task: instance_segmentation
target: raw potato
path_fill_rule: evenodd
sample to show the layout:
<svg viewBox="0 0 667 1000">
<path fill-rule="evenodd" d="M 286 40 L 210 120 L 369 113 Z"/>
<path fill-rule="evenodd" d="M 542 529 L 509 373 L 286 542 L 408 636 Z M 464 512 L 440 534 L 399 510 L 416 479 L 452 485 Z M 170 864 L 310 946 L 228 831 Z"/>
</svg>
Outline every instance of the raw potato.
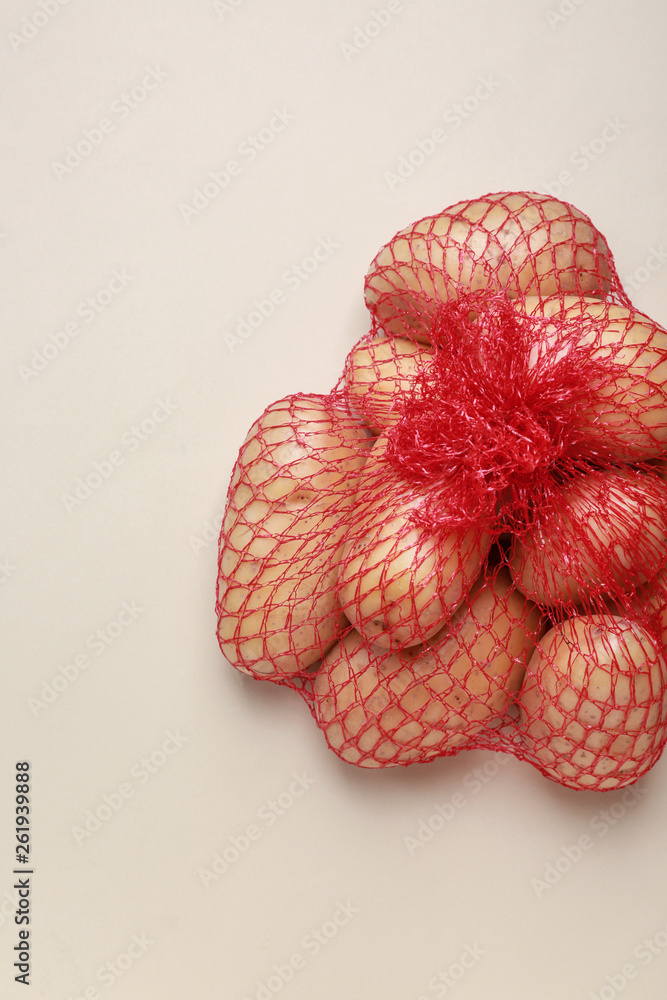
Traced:
<svg viewBox="0 0 667 1000">
<path fill-rule="evenodd" d="M 637 602 L 641 611 L 652 616 L 663 646 L 667 650 L 667 565 L 657 573 L 655 577 L 642 588 L 637 595 Z"/>
<path fill-rule="evenodd" d="M 543 301 L 533 295 L 515 302 L 515 307 L 528 315 L 555 318 L 554 327 L 540 331 L 543 341 L 542 350 L 552 348 L 559 337 L 563 345 L 561 353 L 566 353 L 568 343 L 559 332 L 558 320 L 574 322 L 583 321 L 577 344 L 592 346 L 591 359 L 607 360 L 614 366 L 609 384 L 596 388 L 596 398 L 582 413 L 582 421 L 588 424 L 593 438 L 602 437 L 614 461 L 651 460 L 663 453 L 667 444 L 667 331 L 637 310 L 585 296 L 560 295 Z M 536 350 L 534 357 L 538 358 L 540 352 Z"/>
<path fill-rule="evenodd" d="M 280 400 L 269 407 L 249 432 L 234 469 L 223 527 L 224 545 L 221 550 L 217 608 L 219 641 L 223 654 L 236 668 L 260 677 L 295 674 L 314 664 L 338 638 L 342 617 L 335 595 L 336 563 L 340 557 L 346 516 L 354 500 L 354 478 L 362 469 L 372 439 L 363 428 L 321 396 L 303 395 Z"/>
<path fill-rule="evenodd" d="M 368 646 L 358 632 L 351 630 L 327 655 L 315 680 L 315 716 L 331 748 L 344 760 L 362 767 L 378 767 L 423 761 L 465 748 L 473 735 L 498 722 L 519 689 L 540 622 L 540 612 L 512 588 L 507 570 L 501 570 L 493 582 L 478 580 L 470 593 L 470 600 L 429 643 L 392 653 L 376 645 Z"/>
<path fill-rule="evenodd" d="M 607 243 L 584 214 L 542 194 L 511 193 L 454 205 L 441 214 L 423 219 L 400 232 L 373 260 L 366 277 L 366 304 L 386 332 L 399 336 L 408 328 L 418 339 L 429 342 L 428 328 L 439 304 L 457 297 L 462 290 L 504 289 L 512 299 L 521 294 L 549 296 L 557 292 L 605 294 L 611 287 L 611 256 Z"/>
<path fill-rule="evenodd" d="M 513 300 L 514 307 L 527 315 L 547 318 L 562 315 L 565 310 L 583 303 L 599 304 L 599 299 L 587 294 L 582 296 L 565 294 L 555 294 L 546 298 L 535 295 L 528 295 Z"/>
<path fill-rule="evenodd" d="M 351 351 L 346 360 L 344 374 L 346 389 L 353 404 L 376 434 L 392 426 L 400 418 L 402 402 L 410 393 L 419 372 L 426 370 L 433 357 L 433 351 L 404 337 L 393 337 L 374 340 L 365 340 Z"/>
<path fill-rule="evenodd" d="M 599 300 L 591 296 L 582 296 L 559 294 L 544 298 L 534 295 L 530 295 L 513 300 L 513 305 L 519 313 L 541 320 L 555 319 L 553 324 L 540 322 L 536 327 L 529 362 L 532 367 L 545 362 L 547 357 L 551 363 L 568 354 L 571 348 L 586 342 L 586 335 L 577 337 L 560 323 L 565 317 L 567 310 L 576 307 L 581 307 L 583 303 L 598 304 Z"/>
<path fill-rule="evenodd" d="M 490 547 L 490 536 L 480 528 L 437 533 L 414 523 L 412 517 L 428 494 L 428 488 L 408 483 L 383 460 L 387 439 L 383 434 L 377 439 L 361 478 L 338 572 L 338 593 L 341 606 L 349 620 L 368 642 L 386 648 L 423 643 L 438 630 L 464 598 L 467 590 L 479 574 Z"/>
<path fill-rule="evenodd" d="M 593 596 L 611 597 L 631 591 L 655 576 L 665 561 L 667 553 L 667 487 L 657 478 L 644 473 L 618 469 L 605 471 L 595 470 L 580 474 L 557 493 L 552 507 L 527 534 L 515 541 L 510 566 L 514 582 L 526 594 L 543 605 L 578 604 Z"/>
<path fill-rule="evenodd" d="M 667 331 L 636 310 L 611 304 L 586 302 L 572 305 L 563 314 L 566 319 L 582 316 L 592 321 L 603 321 L 605 329 L 600 333 L 591 332 L 590 341 L 596 345 L 592 358 L 607 359 L 620 367 L 619 375 L 612 383 L 597 390 L 599 399 L 585 416 L 591 424 L 598 423 L 606 439 L 613 443 L 615 459 L 629 461 L 652 459 L 661 455 L 667 444 Z"/>
<path fill-rule="evenodd" d="M 581 616 L 572 618 L 552 629 L 541 639 L 529 662 L 525 680 L 518 699 L 520 711 L 519 730 L 526 758 L 546 776 L 571 788 L 605 790 L 623 787 L 633 783 L 657 761 L 664 741 L 667 716 L 667 668 L 656 641 L 640 626 L 621 617 Z"/>
</svg>

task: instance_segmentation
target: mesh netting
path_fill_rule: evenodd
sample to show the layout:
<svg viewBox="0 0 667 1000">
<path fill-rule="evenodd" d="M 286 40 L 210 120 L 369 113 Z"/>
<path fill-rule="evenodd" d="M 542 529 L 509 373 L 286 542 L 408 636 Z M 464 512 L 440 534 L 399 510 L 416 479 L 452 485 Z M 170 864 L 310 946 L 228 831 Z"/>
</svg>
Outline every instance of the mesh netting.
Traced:
<svg viewBox="0 0 667 1000">
<path fill-rule="evenodd" d="M 667 331 L 632 307 L 619 282 L 611 252 L 589 219 L 571 206 L 539 194 L 505 193 L 463 203 L 402 230 L 377 254 L 366 276 L 365 294 L 372 325 L 345 359 L 343 374 L 329 395 L 293 394 L 270 405 L 249 431 L 234 468 L 220 538 L 217 611 L 221 651 L 232 665 L 256 678 L 290 686 L 305 699 L 330 748 L 343 760 L 362 767 L 408 765 L 480 747 L 510 753 L 571 789 L 607 790 L 632 784 L 658 760 L 667 739 L 667 461 Z"/>
</svg>

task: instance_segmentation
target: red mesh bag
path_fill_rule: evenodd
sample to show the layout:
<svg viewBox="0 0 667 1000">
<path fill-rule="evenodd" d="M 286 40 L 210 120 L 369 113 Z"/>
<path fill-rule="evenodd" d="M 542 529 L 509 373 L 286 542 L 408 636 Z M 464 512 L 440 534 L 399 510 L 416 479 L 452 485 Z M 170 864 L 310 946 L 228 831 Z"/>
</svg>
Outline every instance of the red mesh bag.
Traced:
<svg viewBox="0 0 667 1000">
<path fill-rule="evenodd" d="M 342 375 L 329 395 L 292 395 L 269 406 L 249 431 L 233 472 L 221 531 L 216 605 L 220 648 L 230 664 L 256 678 L 290 686 L 306 701 L 330 748 L 343 760 L 362 767 L 406 765 L 481 747 L 512 754 L 570 789 L 608 790 L 632 784 L 659 759 L 667 737 L 667 462 L 667 331 L 633 308 L 621 286 L 607 242 L 587 217 L 568 204 L 534 193 L 503 193 L 460 204 L 402 230 L 377 254 L 366 276 L 365 295 L 372 325 L 347 356 Z"/>
</svg>

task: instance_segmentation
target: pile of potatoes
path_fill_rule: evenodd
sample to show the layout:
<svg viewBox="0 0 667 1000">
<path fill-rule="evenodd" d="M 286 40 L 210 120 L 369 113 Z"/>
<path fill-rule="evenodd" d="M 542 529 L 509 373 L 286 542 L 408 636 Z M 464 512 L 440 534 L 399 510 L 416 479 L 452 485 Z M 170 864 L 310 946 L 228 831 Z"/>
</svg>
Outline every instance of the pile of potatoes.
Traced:
<svg viewBox="0 0 667 1000">
<path fill-rule="evenodd" d="M 252 677 L 290 685 L 306 699 L 330 747 L 346 762 L 365 767 L 408 765 L 482 746 L 513 754 L 572 789 L 608 790 L 632 784 L 657 761 L 667 740 L 667 463 L 667 332 L 633 308 L 620 285 L 608 245 L 586 216 L 567 204 L 533 193 L 505 193 L 455 205 L 400 232 L 376 255 L 366 276 L 365 295 L 373 327 L 348 354 L 342 377 L 330 395 L 294 394 L 271 404 L 248 432 L 233 472 L 221 531 L 216 606 L 220 649 L 231 664 Z M 475 380 L 495 348 L 487 318 L 498 308 L 521 343 L 521 356 L 494 380 L 525 386 L 526 409 L 557 366 L 591 365 L 585 394 L 549 401 L 548 413 L 529 412 L 532 424 L 553 436 L 560 410 L 567 414 L 568 440 L 549 442 L 548 460 L 529 477 L 532 440 L 527 434 L 521 476 L 520 509 L 495 494 L 483 463 L 471 471 L 464 446 L 458 459 L 461 475 L 475 475 L 495 506 L 482 517 L 469 516 L 435 461 L 420 463 L 422 425 L 412 432 L 417 459 L 409 476 L 396 458 L 411 405 L 434 385 L 456 344 L 439 336 L 445 314 L 464 303 L 465 320 L 454 334 L 471 344 Z M 447 391 L 470 407 L 470 387 L 450 382 Z M 512 422 L 513 414 L 493 412 L 492 429 Z"/>
</svg>

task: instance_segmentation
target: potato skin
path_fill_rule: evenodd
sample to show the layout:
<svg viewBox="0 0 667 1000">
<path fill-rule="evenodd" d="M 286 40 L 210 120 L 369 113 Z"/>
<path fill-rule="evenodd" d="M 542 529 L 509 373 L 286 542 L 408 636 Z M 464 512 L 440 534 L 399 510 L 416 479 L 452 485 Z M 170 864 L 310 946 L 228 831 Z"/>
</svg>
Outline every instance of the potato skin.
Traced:
<svg viewBox="0 0 667 1000">
<path fill-rule="evenodd" d="M 510 558 L 510 568 L 514 582 L 524 593 L 545 606 L 576 605 L 598 598 L 621 599 L 656 576 L 665 562 L 667 537 L 667 487 L 659 478 L 637 470 L 610 469 L 582 472 L 572 481 L 554 491 L 549 509 L 541 513 L 535 526 L 515 541 Z"/>
<path fill-rule="evenodd" d="M 350 630 L 326 656 L 314 682 L 314 711 L 317 722 L 334 752 L 348 763 L 371 768 L 422 762 L 469 747 L 474 737 L 503 716 L 520 687 L 527 658 L 532 651 L 540 625 L 540 612 L 512 587 L 508 572 L 503 569 L 491 580 L 480 578 L 474 585 L 469 600 L 429 643 L 392 652 L 366 642 L 356 630 Z"/>
<path fill-rule="evenodd" d="M 581 411 L 581 424 L 588 427 L 588 441 L 604 444 L 605 452 L 613 462 L 653 461 L 663 455 L 667 446 L 667 330 L 633 307 L 588 296 L 556 295 L 544 300 L 532 295 L 514 302 L 517 310 L 529 316 L 553 319 L 553 324 L 541 330 L 542 350 L 561 342 L 563 354 L 568 348 L 568 342 L 560 333 L 568 323 L 572 329 L 572 345 L 590 347 L 590 359 L 609 364 L 609 379 L 594 387 L 589 401 Z"/>
<path fill-rule="evenodd" d="M 667 735 L 667 668 L 659 643 L 642 627 L 619 616 L 583 615 L 571 618 L 548 632 L 539 642 L 528 664 L 526 677 L 518 699 L 520 715 L 518 725 L 523 757 L 549 778 L 573 789 L 607 790 L 629 786 L 653 766 L 661 754 Z"/>
<path fill-rule="evenodd" d="M 569 306 L 562 314 L 567 321 L 581 317 L 592 325 L 588 338 L 594 359 L 607 360 L 615 366 L 617 374 L 610 382 L 597 390 L 589 408 L 582 416 L 583 421 L 599 428 L 607 443 L 611 443 L 613 458 L 618 461 L 642 461 L 659 457 L 667 446 L 667 331 L 638 310 L 609 303 L 580 302 Z"/>
<path fill-rule="evenodd" d="M 418 374 L 427 370 L 433 359 L 432 350 L 405 337 L 375 338 L 364 337 L 349 354 L 345 362 L 344 373 L 345 389 L 352 404 L 372 430 L 374 434 L 378 434 L 392 426 L 401 418 L 403 400 L 412 392 Z"/>
<path fill-rule="evenodd" d="M 221 533 L 217 598 L 218 638 L 222 652 L 236 668 L 258 677 L 277 678 L 292 675 L 311 667 L 337 639 L 343 619 L 335 594 L 336 571 L 345 529 L 345 518 L 353 503 L 355 478 L 363 467 L 371 440 L 368 431 L 326 396 L 300 395 L 283 398 L 270 406 L 254 424 L 242 446 L 232 476 Z"/>
<path fill-rule="evenodd" d="M 426 344 L 429 340 L 429 326 L 439 306 L 466 291 L 505 289 L 510 298 L 530 294 L 545 297 L 558 293 L 605 295 L 611 290 L 615 273 L 610 248 L 587 216 L 561 201 L 536 193 L 515 192 L 492 195 L 478 200 L 458 203 L 437 215 L 424 218 L 398 233 L 375 257 L 368 270 L 365 287 L 366 304 L 382 329 L 400 337 L 406 330 Z"/>
<path fill-rule="evenodd" d="M 643 587 L 638 591 L 635 597 L 638 612 L 649 616 L 660 637 L 663 648 L 667 651 L 667 564 Z"/>
<path fill-rule="evenodd" d="M 481 528 L 450 531 L 432 531 L 414 521 L 413 517 L 428 494 L 428 488 L 408 483 L 386 462 L 387 436 L 379 435 L 362 473 L 338 568 L 338 593 L 341 607 L 348 619 L 369 643 L 391 648 L 422 643 L 437 631 L 465 597 L 468 589 L 478 575 L 490 547 L 490 534 Z"/>
</svg>

